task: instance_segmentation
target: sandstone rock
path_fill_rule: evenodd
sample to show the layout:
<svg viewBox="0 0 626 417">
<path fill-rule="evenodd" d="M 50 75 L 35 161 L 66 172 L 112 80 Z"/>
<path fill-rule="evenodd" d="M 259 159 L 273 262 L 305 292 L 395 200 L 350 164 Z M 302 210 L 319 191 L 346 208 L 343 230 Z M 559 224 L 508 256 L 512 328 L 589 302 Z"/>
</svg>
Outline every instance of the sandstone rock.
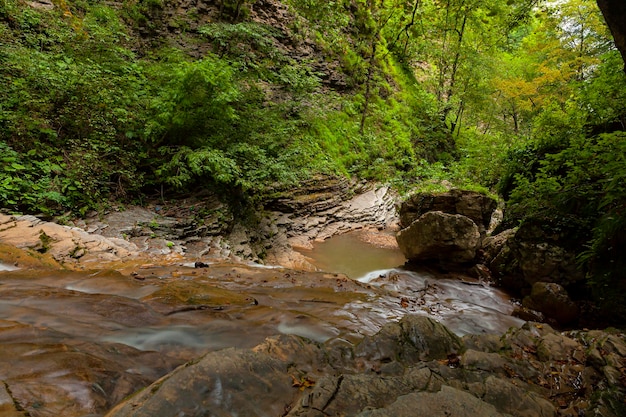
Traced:
<svg viewBox="0 0 626 417">
<path fill-rule="evenodd" d="M 262 353 L 239 350 L 227 349 L 208 354 L 191 366 L 182 366 L 163 379 L 154 384 L 152 388 L 141 391 L 130 400 L 122 403 L 107 414 L 108 417 L 128 416 L 147 417 L 171 415 L 202 416 L 209 414 L 218 416 L 237 415 L 253 416 L 272 415 L 280 415 L 284 413 L 287 398 L 298 390 L 293 387 L 294 381 L 287 373 L 288 363 Z"/>
<path fill-rule="evenodd" d="M 467 350 L 463 355 L 460 362 L 461 366 L 465 369 L 488 371 L 488 372 L 504 374 L 507 363 L 503 356 L 496 353 L 481 352 L 473 350 Z"/>
<path fill-rule="evenodd" d="M 362 184 L 348 183 L 344 180 L 322 178 L 306 182 L 304 186 L 305 194 L 301 190 L 278 193 L 278 197 L 266 202 L 266 210 L 281 210 L 268 213 L 269 222 L 277 226 L 277 230 L 261 239 L 271 242 L 272 247 L 267 250 L 266 261 L 271 264 L 279 264 L 287 267 L 302 268 L 306 270 L 314 270 L 314 266 L 292 249 L 297 248 L 311 249 L 313 241 L 322 241 L 332 236 L 360 229 L 371 228 L 384 229 L 393 226 L 396 218 L 395 197 L 389 187 L 372 184 Z"/>
<path fill-rule="evenodd" d="M 301 399 L 286 417 L 321 417 L 331 415 L 355 415 L 364 409 L 384 407 L 392 402 L 397 397 L 415 391 L 428 390 L 432 381 L 436 379 L 430 369 L 423 368 L 409 373 L 404 376 L 391 377 L 387 376 L 381 376 L 371 373 L 347 374 L 336 377 L 324 377 L 319 380 L 311 392 L 303 394 Z"/>
<path fill-rule="evenodd" d="M 571 358 L 575 357 L 575 350 L 582 350 L 582 346 L 574 340 L 566 336 L 559 334 L 549 334 L 543 337 L 542 337 L 537 347 L 537 356 L 540 361 L 546 362 L 550 361 L 555 362 L 567 362 Z"/>
<path fill-rule="evenodd" d="M 350 343 L 338 339 L 321 345 L 293 336 L 269 338 L 251 351 L 231 349 L 210 353 L 199 360 L 179 368 L 113 409 L 107 417 L 167 415 L 183 411 L 187 416 L 220 415 L 319 417 L 331 415 L 386 416 L 555 416 L 557 410 L 602 410 L 608 416 L 618 416 L 615 400 L 623 393 L 620 370 L 614 366 L 603 365 L 600 373 L 584 367 L 575 356 L 581 346 L 574 340 L 556 332 L 547 325 L 530 323 L 505 335 L 501 344 L 489 338 L 487 345 L 496 352 L 463 351 L 463 342 L 440 324 L 421 316 L 408 316 L 400 322 L 386 325 L 378 334 L 367 338 L 352 351 Z M 589 400 L 596 386 L 603 389 L 597 397 L 603 399 L 590 407 Z M 605 345 L 608 339 L 603 333 L 592 337 Z M 608 344 L 622 346 L 620 338 Z M 453 360 L 457 353 L 463 354 L 461 360 Z M 382 372 L 389 366 L 394 367 L 392 372 Z M 619 356 L 615 351 L 608 354 Z"/>
<path fill-rule="evenodd" d="M 384 408 L 360 413 L 357 417 L 385 417 L 389 416 L 400 417 L 441 417 L 445 416 L 456 417 L 473 417 L 477 416 L 490 417 L 498 417 L 507 415 L 498 412 L 494 406 L 487 403 L 466 392 L 444 385 L 441 390 L 435 393 L 425 392 L 412 393 L 399 397 L 395 402 Z"/>
<path fill-rule="evenodd" d="M 57 261 L 71 266 L 76 264 L 76 259 L 80 257 L 82 262 L 95 261 L 104 262 L 141 257 L 136 245 L 122 239 L 108 238 L 100 235 L 90 234 L 76 227 L 68 227 L 49 222 L 43 221 L 33 216 L 11 216 L 0 214 L 0 239 L 3 243 L 49 255 Z"/>
<path fill-rule="evenodd" d="M 523 306 L 544 313 L 547 317 L 552 318 L 562 325 L 570 324 L 578 319 L 579 310 L 577 306 L 569 297 L 566 290 L 560 285 L 555 283 L 537 282 L 533 284 L 530 296 L 525 297 L 523 301 Z"/>
<path fill-rule="evenodd" d="M 513 312 L 512 311 L 512 316 L 517 317 L 525 321 L 539 322 L 543 322 L 547 319 L 544 314 L 538 311 L 522 306 L 516 306 Z"/>
<path fill-rule="evenodd" d="M 483 258 L 487 263 L 491 263 L 496 256 L 500 253 L 507 243 L 515 234 L 517 229 L 508 229 L 498 234 L 485 237 L 482 243 L 482 254 Z"/>
<path fill-rule="evenodd" d="M 472 220 L 464 216 L 444 213 L 439 211 L 425 213 L 408 227 L 400 231 L 397 235 L 397 241 L 399 246 L 406 258 L 413 261 L 428 260 L 437 260 L 443 263 L 462 263 L 471 261 L 475 258 L 480 242 L 480 235 L 479 230 Z"/>
<path fill-rule="evenodd" d="M 0 416 L 5 417 L 27 417 L 26 412 L 18 410 L 18 406 L 14 400 L 8 392 L 4 381 L 0 381 Z"/>
<path fill-rule="evenodd" d="M 356 357 L 364 359 L 370 363 L 374 362 L 383 363 L 397 360 L 406 363 L 412 363 L 437 359 L 445 359 L 451 354 L 459 354 L 463 349 L 462 340 L 441 324 L 428 317 L 413 315 L 406 315 L 397 323 L 390 323 L 384 326 L 376 335 L 365 338 L 355 349 Z"/>
<path fill-rule="evenodd" d="M 427 212 L 436 211 L 440 211 L 450 214 L 459 214 L 469 218 L 478 226 L 481 233 L 489 228 L 492 215 L 497 206 L 497 202 L 493 199 L 483 194 L 471 191 L 461 190 L 452 190 L 448 192 L 439 194 L 425 193 L 419 193 L 411 196 L 401 204 L 399 211 L 401 227 L 407 227 L 417 219 Z"/>
<path fill-rule="evenodd" d="M 500 339 L 500 335 L 492 334 L 466 334 L 462 339 L 465 346 L 467 350 L 473 350 L 481 352 L 497 352 L 501 350 L 503 346 Z"/>
<path fill-rule="evenodd" d="M 551 417 L 556 415 L 556 408 L 551 403 L 534 392 L 526 390 L 517 386 L 503 378 L 498 378 L 494 376 L 489 376 L 485 381 L 485 393 L 482 397 L 482 400 L 494 406 L 498 411 L 521 417 Z"/>
</svg>

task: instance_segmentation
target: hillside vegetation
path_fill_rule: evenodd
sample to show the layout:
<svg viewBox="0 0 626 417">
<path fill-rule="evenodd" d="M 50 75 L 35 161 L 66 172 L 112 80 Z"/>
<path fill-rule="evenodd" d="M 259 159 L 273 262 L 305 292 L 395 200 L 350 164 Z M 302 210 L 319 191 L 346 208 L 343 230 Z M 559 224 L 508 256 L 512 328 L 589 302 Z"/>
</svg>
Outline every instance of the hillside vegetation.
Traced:
<svg viewBox="0 0 626 417">
<path fill-rule="evenodd" d="M 214 192 L 234 207 L 254 205 L 268 194 L 320 173 L 385 181 L 401 191 L 456 186 L 500 193 L 507 202 L 505 225 L 536 220 L 574 247 L 599 296 L 607 299 L 624 280 L 626 236 L 626 82 L 622 61 L 594 1 L 570 0 L 555 3 L 536 0 L 416 0 L 412 1 L 344 0 L 228 0 L 40 1 L 0 0 L 0 206 L 9 210 L 56 216 L 65 213 L 83 214 L 110 201 L 138 203 L 155 196 L 167 198 L 202 191 Z"/>
</svg>

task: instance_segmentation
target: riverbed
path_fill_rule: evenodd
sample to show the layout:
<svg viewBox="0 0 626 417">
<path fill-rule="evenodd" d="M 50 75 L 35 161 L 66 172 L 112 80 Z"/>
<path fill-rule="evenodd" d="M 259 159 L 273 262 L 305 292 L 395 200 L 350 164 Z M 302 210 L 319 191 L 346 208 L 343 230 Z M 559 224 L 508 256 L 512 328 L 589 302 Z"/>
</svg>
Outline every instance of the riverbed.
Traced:
<svg viewBox="0 0 626 417">
<path fill-rule="evenodd" d="M 20 270 L 5 264 L 0 270 L 0 379 L 10 385 L 12 397 L 33 416 L 63 415 L 69 417 L 103 412 L 128 395 L 182 364 L 207 352 L 234 347 L 247 348 L 257 345 L 270 335 L 281 334 L 299 335 L 321 343 L 338 338 L 356 344 L 365 336 L 374 335 L 386 322 L 399 320 L 408 313 L 425 315 L 439 320 L 459 335 L 471 333 L 501 333 L 511 326 L 519 326 L 523 322 L 510 316 L 513 306 L 505 294 L 486 284 L 469 279 L 451 279 L 428 270 L 405 269 L 401 254 L 384 239 L 364 239 L 356 233 L 330 238 L 306 254 L 318 266 L 319 272 L 302 272 L 269 265 L 208 262 L 204 265 L 182 262 L 163 265 L 132 262 L 116 265 L 116 269 L 77 271 L 44 269 Z"/>
</svg>

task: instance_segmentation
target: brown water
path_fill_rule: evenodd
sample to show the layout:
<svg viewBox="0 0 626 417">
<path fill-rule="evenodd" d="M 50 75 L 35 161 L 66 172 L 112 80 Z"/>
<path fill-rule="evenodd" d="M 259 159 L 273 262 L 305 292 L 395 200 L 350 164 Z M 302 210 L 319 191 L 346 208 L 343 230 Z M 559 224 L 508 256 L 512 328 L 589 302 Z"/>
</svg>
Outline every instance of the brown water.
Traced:
<svg viewBox="0 0 626 417">
<path fill-rule="evenodd" d="M 353 279 L 357 279 L 373 271 L 398 267 L 402 266 L 407 261 L 396 245 L 392 236 L 381 235 L 392 239 L 394 244 L 389 244 L 389 238 L 383 241 L 384 245 L 373 244 L 369 242 L 367 232 L 358 231 L 335 236 L 322 242 L 316 243 L 312 250 L 301 251 L 304 255 L 310 258 L 315 266 L 324 271 L 343 273 Z"/>
<path fill-rule="evenodd" d="M 345 310 L 357 315 L 385 317 L 390 320 L 398 320 L 407 313 L 428 315 L 443 323 L 456 333 L 460 335 L 471 333 L 500 333 L 512 326 L 522 325 L 520 320 L 510 316 L 513 308 L 506 293 L 470 279 L 447 279 L 441 276 L 437 276 L 425 269 L 421 271 L 410 271 L 403 268 L 406 260 L 397 246 L 389 243 L 388 239 L 382 239 L 383 245 L 371 244 L 367 232 L 359 231 L 333 237 L 323 242 L 315 244 L 312 250 L 302 251 L 320 270 L 340 272 L 359 282 L 368 284 L 378 292 L 375 303 L 352 303 L 346 306 Z"/>
<path fill-rule="evenodd" d="M 404 261 L 398 251 L 365 243 L 360 235 L 334 237 L 308 253 L 321 268 L 331 272 L 301 272 L 269 267 L 221 264 L 199 269 L 184 265 L 135 267 L 132 275 L 103 269 L 89 272 L 51 271 L 0 271 L 0 381 L 7 383 L 12 395 L 32 417 L 61 415 L 70 417 L 103 412 L 126 396 L 182 363 L 208 351 L 230 347 L 252 347 L 268 336 L 279 333 L 300 335 L 321 342 L 337 336 L 356 343 L 365 335 L 375 334 L 384 324 L 410 313 L 428 315 L 441 321 L 458 334 L 493 332 L 500 333 L 523 322 L 509 315 L 513 307 L 504 294 L 494 288 L 436 276 L 427 271 L 407 271 L 400 267 Z"/>
</svg>

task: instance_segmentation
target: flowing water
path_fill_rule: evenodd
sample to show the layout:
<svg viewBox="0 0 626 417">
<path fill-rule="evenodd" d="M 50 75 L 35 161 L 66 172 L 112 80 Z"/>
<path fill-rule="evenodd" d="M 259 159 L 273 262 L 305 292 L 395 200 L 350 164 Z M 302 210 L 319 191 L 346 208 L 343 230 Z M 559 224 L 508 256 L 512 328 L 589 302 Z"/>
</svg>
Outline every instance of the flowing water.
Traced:
<svg viewBox="0 0 626 417">
<path fill-rule="evenodd" d="M 427 315 L 441 321 L 457 334 L 502 332 L 523 322 L 510 316 L 513 306 L 502 292 L 480 283 L 442 277 L 428 271 L 411 271 L 402 267 L 404 260 L 396 248 L 364 242 L 362 235 L 350 234 L 329 239 L 305 254 L 323 271 L 310 273 L 256 265 L 213 264 L 206 268 L 195 268 L 189 264 L 162 266 L 135 266 L 132 274 L 106 270 L 80 272 L 40 270 L 18 270 L 8 265 L 0 265 L 0 380 L 10 385 L 12 394 L 35 416 L 59 415 L 76 416 L 105 410 L 138 387 L 144 386 L 180 364 L 205 352 L 230 347 L 253 347 L 268 336 L 282 333 L 299 335 L 321 342 L 337 336 L 356 344 L 363 336 L 374 334 L 385 324 L 409 313 Z"/>
<path fill-rule="evenodd" d="M 519 326 L 524 322 L 511 316 L 514 307 L 506 293 L 482 283 L 469 279 L 448 279 L 425 269 L 420 271 L 414 271 L 404 268 L 405 258 L 397 247 L 389 244 L 387 240 L 383 240 L 384 245 L 372 244 L 364 232 L 354 232 L 334 237 L 316 244 L 313 250 L 304 252 L 314 265 L 322 270 L 340 272 L 359 282 L 368 284 L 376 289 L 379 295 L 374 303 L 349 303 L 344 310 L 356 315 L 384 317 L 390 320 L 398 320 L 407 313 L 428 315 L 441 322 L 459 335 L 471 333 L 502 333 L 512 326 Z"/>
</svg>

